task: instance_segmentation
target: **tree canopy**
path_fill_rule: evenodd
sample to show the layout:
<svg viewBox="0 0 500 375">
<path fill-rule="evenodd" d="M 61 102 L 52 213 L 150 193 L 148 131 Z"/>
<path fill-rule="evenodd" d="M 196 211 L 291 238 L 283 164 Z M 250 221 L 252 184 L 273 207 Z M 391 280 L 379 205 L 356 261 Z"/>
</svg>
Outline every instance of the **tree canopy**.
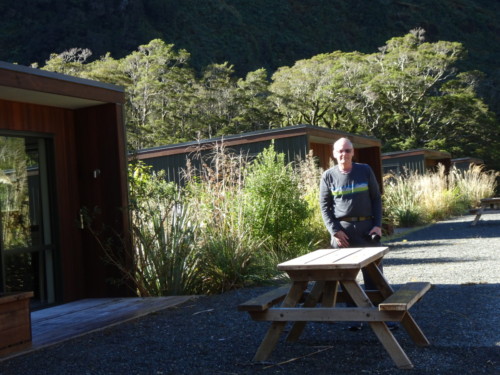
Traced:
<svg viewBox="0 0 500 375">
<path fill-rule="evenodd" d="M 114 59 L 108 54 L 97 60 L 86 62 L 91 52 L 85 49 L 73 49 L 58 55 L 52 54 L 43 69 L 124 85 L 127 95 L 127 127 L 129 146 L 132 150 L 197 139 L 304 123 L 355 133 L 375 136 L 383 141 L 385 151 L 430 148 L 451 152 L 454 157 L 474 156 L 482 158 L 492 166 L 498 166 L 500 158 L 500 124 L 476 92 L 483 73 L 476 71 L 461 71 L 459 65 L 468 54 L 461 43 L 445 41 L 426 42 L 424 29 L 416 29 L 403 36 L 390 39 L 375 53 L 348 52 L 336 51 L 297 61 L 291 66 L 282 66 L 269 78 L 265 68 L 250 72 L 243 78 L 236 78 L 234 67 L 228 63 L 207 65 L 199 75 L 190 65 L 190 54 L 157 38 L 121 59 Z"/>
</svg>

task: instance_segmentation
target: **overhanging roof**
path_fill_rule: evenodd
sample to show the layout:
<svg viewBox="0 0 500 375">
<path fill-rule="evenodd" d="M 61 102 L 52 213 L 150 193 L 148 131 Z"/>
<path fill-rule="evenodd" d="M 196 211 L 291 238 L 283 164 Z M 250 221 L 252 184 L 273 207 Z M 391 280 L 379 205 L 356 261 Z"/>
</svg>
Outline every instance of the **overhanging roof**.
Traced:
<svg viewBox="0 0 500 375">
<path fill-rule="evenodd" d="M 422 155 L 427 159 L 451 159 L 451 154 L 447 152 L 443 151 L 434 150 L 428 149 L 413 149 L 411 150 L 399 151 L 384 153 L 382 155 L 382 160 L 392 159 L 395 158 Z"/>
<path fill-rule="evenodd" d="M 271 140 L 272 139 L 284 138 L 305 135 L 309 136 L 310 142 L 329 144 L 333 143 L 337 139 L 343 137 L 348 137 L 352 142 L 355 148 L 377 147 L 381 147 L 381 141 L 374 137 L 361 135 L 356 135 L 342 131 L 304 124 L 274 129 L 269 129 L 219 137 L 156 147 L 140 150 L 135 153 L 139 159 L 144 159 L 162 156 L 178 154 L 191 151 L 197 148 L 212 148 L 215 144 L 223 142 L 225 146 L 229 147 L 234 145 Z"/>
<path fill-rule="evenodd" d="M 0 61 L 0 99 L 70 109 L 77 109 L 89 107 L 107 103 L 123 103 L 124 90 L 122 87 L 96 81 L 74 77 L 58 73 L 50 72 Z"/>
</svg>

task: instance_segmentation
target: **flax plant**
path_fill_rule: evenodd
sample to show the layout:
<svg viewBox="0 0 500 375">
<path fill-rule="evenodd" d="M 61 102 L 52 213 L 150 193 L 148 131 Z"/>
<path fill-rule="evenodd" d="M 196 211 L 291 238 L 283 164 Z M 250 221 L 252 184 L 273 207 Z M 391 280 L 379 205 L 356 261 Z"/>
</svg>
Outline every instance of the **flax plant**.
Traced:
<svg viewBox="0 0 500 375">
<path fill-rule="evenodd" d="M 151 174 L 148 168 L 138 163 L 132 171 L 131 186 L 132 205 L 130 209 L 132 222 L 132 242 L 134 254 L 135 269 L 134 280 L 141 296 L 149 296 L 188 294 L 196 292 L 199 288 L 200 278 L 197 271 L 199 262 L 198 251 L 196 247 L 198 225 L 191 207 L 183 202 L 181 192 L 175 184 L 166 182 L 162 174 Z"/>
</svg>

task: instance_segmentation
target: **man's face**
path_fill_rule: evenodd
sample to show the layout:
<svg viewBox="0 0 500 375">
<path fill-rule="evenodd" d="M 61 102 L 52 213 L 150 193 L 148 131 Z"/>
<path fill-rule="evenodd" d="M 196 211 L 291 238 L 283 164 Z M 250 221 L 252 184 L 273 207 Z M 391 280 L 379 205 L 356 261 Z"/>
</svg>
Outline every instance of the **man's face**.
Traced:
<svg viewBox="0 0 500 375">
<path fill-rule="evenodd" d="M 335 144 L 334 147 L 333 155 L 339 164 L 348 165 L 352 164 L 353 153 L 353 149 L 352 145 L 348 142 L 347 141 L 343 141 Z"/>
</svg>

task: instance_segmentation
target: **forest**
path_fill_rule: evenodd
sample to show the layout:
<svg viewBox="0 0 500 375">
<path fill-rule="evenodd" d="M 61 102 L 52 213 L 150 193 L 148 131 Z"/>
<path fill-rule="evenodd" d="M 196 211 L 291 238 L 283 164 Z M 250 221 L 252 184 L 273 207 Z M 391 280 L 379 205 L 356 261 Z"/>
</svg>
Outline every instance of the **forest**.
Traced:
<svg viewBox="0 0 500 375">
<path fill-rule="evenodd" d="M 500 78 L 497 61 L 500 56 L 499 27 L 496 21 L 500 3 L 482 0 L 404 1 L 278 0 L 271 2 L 259 0 L 185 0 L 181 2 L 172 0 L 44 0 L 32 1 L 20 0 L 10 4 L 0 3 L 2 32 L 0 36 L 0 59 L 50 70 L 122 85 L 127 91 L 127 127 L 129 146 L 132 150 L 195 139 L 302 123 L 376 136 L 383 141 L 385 151 L 424 147 L 450 151 L 454 157 L 474 156 L 483 158 L 489 166 L 498 168 L 499 110 L 498 90 Z"/>
<path fill-rule="evenodd" d="M 91 50 L 74 48 L 59 54 L 52 54 L 42 69 L 125 86 L 127 96 L 126 113 L 127 137 L 130 151 L 179 142 L 297 124 L 307 124 L 377 137 L 383 141 L 384 151 L 428 148 L 448 151 L 455 157 L 475 156 L 484 159 L 488 166 L 495 167 L 500 159 L 500 136 L 499 124 L 495 115 L 476 92 L 484 74 L 478 71 L 462 71 L 457 67 L 467 53 L 461 43 L 441 41 L 431 43 L 425 40 L 425 29 L 415 29 L 403 36 L 389 39 L 384 46 L 372 53 L 335 51 L 296 61 L 293 65 L 280 67 L 268 78 L 269 73 L 263 68 L 250 72 L 243 78 L 238 78 L 232 65 L 227 62 L 207 65 L 199 74 L 190 66 L 190 53 L 156 38 L 124 58 L 115 60 L 109 53 L 97 60 L 89 61 Z"/>
</svg>

